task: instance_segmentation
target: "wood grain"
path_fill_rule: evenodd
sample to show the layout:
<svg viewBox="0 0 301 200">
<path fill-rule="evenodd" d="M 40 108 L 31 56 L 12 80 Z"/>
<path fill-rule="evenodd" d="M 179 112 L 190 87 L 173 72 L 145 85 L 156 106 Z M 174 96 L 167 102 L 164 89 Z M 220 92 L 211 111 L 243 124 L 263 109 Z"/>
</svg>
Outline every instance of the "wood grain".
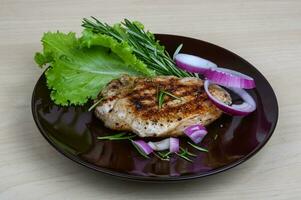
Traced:
<svg viewBox="0 0 301 200">
<path fill-rule="evenodd" d="M 128 1 L 72 0 L 0 0 L 0 155 L 0 199 L 33 199 L 108 199 L 112 200 L 125 199 L 271 199 L 301 199 L 301 96 L 299 88 L 301 84 L 301 1 L 278 1 L 264 0 L 242 1 L 235 0 L 217 1 L 183 0 L 163 1 L 155 0 L 151 1 L 135 0 Z M 95 16 L 110 23 L 117 22 L 126 17 L 142 21 L 152 32 L 178 34 L 202 39 L 224 47 L 242 56 L 256 66 L 270 82 L 278 96 L 280 111 L 279 123 L 273 136 L 267 145 L 255 157 L 236 168 L 212 177 L 176 184 L 145 184 L 121 181 L 86 169 L 61 156 L 41 136 L 33 121 L 30 110 L 31 93 L 35 83 L 42 72 L 33 61 L 33 54 L 41 48 L 39 41 L 43 32 L 50 30 L 74 31 L 80 32 L 81 17 Z"/>
</svg>

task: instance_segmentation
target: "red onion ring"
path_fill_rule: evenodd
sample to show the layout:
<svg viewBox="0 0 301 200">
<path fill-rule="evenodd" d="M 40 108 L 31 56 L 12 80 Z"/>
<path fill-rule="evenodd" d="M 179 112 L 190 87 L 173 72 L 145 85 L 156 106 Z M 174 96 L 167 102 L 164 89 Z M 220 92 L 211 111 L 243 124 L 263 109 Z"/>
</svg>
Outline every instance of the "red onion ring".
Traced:
<svg viewBox="0 0 301 200">
<path fill-rule="evenodd" d="M 170 144 L 169 151 L 172 153 L 179 152 L 179 146 L 180 148 L 179 141 L 179 140 L 180 139 L 171 137 L 170 140 Z"/>
<path fill-rule="evenodd" d="M 161 140 L 157 142 L 148 142 L 148 144 L 153 150 L 158 151 L 162 151 L 168 149 L 169 149 L 170 145 L 170 139 L 168 138 Z"/>
<path fill-rule="evenodd" d="M 210 61 L 197 56 L 186 54 L 179 53 L 174 56 L 174 59 L 178 67 L 186 71 L 194 73 L 205 73 L 208 69 L 212 68 L 216 68 L 217 66 L 216 64 Z"/>
<path fill-rule="evenodd" d="M 136 146 L 140 148 L 139 149 L 143 151 L 146 155 L 148 155 L 153 152 L 153 150 L 145 141 L 141 140 L 137 140 L 132 142 L 136 145 L 138 145 Z"/>
<path fill-rule="evenodd" d="M 157 151 L 161 151 L 169 149 L 169 150 L 171 153 L 178 152 L 179 150 L 179 139 L 177 138 L 170 137 L 157 142 L 148 142 L 148 144 L 153 150 Z"/>
<path fill-rule="evenodd" d="M 209 88 L 210 82 L 209 80 L 205 80 L 204 85 L 205 90 L 208 96 L 216 106 L 226 113 L 233 115 L 236 115 L 243 116 L 247 115 L 255 110 L 256 110 L 256 104 L 254 100 L 244 89 L 236 88 L 229 87 L 228 90 L 229 89 L 238 95 L 242 98 L 244 102 L 242 104 L 238 104 L 228 105 L 223 102 L 222 102 L 216 98 L 209 92 Z"/>
<path fill-rule="evenodd" d="M 207 131 L 205 127 L 201 125 L 194 125 L 190 126 L 184 130 L 184 132 L 194 143 L 198 143 L 201 142 L 206 135 L 207 133 Z"/>
<path fill-rule="evenodd" d="M 239 88 L 250 89 L 255 88 L 255 82 L 253 78 L 239 72 L 233 70 L 222 68 L 210 68 L 205 72 L 205 76 L 206 78 L 214 83 L 227 87 L 232 87 Z"/>
</svg>

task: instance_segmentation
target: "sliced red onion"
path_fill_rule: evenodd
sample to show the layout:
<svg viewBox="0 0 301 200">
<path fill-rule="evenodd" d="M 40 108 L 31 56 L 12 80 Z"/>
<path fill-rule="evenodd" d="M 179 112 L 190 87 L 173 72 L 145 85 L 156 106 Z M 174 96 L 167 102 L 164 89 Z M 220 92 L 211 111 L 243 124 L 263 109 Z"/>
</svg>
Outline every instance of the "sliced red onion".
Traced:
<svg viewBox="0 0 301 200">
<path fill-rule="evenodd" d="M 151 146 L 144 141 L 142 140 L 137 140 L 132 142 L 136 145 L 137 145 L 137 147 L 147 155 L 148 155 L 153 152 L 153 149 L 150 147 Z"/>
<path fill-rule="evenodd" d="M 253 78 L 239 72 L 233 70 L 222 68 L 209 68 L 205 73 L 206 78 L 214 83 L 227 87 L 232 87 L 239 88 L 250 89 L 255 88 L 255 82 Z"/>
<path fill-rule="evenodd" d="M 179 144 L 179 140 L 180 139 L 176 138 L 171 137 L 170 140 L 170 145 L 169 149 L 171 153 L 174 153 L 179 151 L 179 146 L 180 148 Z"/>
<path fill-rule="evenodd" d="M 170 145 L 170 138 L 167 138 L 160 141 L 156 142 L 148 142 L 148 144 L 152 149 L 156 151 L 160 151 L 164 150 L 169 149 Z"/>
<path fill-rule="evenodd" d="M 186 128 L 185 131 L 190 132 L 196 131 L 199 130 L 205 130 L 207 129 L 203 126 L 199 124 L 195 125 L 192 125 Z"/>
<path fill-rule="evenodd" d="M 207 132 L 204 126 L 200 125 L 194 125 L 187 127 L 184 131 L 184 132 L 194 143 L 198 143 L 202 141 L 205 136 L 206 136 Z"/>
<path fill-rule="evenodd" d="M 205 90 L 208 96 L 216 106 L 226 113 L 233 115 L 245 116 L 252 112 L 256 109 L 256 104 L 254 100 L 244 89 L 236 88 L 228 87 L 230 88 L 227 88 L 231 90 L 242 98 L 244 102 L 242 104 L 238 104 L 228 105 L 214 97 L 209 91 L 210 80 L 205 80 L 204 85 Z"/>
<path fill-rule="evenodd" d="M 212 68 L 216 68 L 217 66 L 216 64 L 210 61 L 197 56 L 186 54 L 179 53 L 174 56 L 174 59 L 178 67 L 186 71 L 194 73 L 205 73 L 208 69 Z"/>
<path fill-rule="evenodd" d="M 178 138 L 174 138 L 170 137 L 172 138 L 167 138 L 157 142 L 148 142 L 148 144 L 153 150 L 157 151 L 161 151 L 169 149 L 169 150 L 171 153 L 178 152 L 179 150 L 179 140 Z"/>
</svg>

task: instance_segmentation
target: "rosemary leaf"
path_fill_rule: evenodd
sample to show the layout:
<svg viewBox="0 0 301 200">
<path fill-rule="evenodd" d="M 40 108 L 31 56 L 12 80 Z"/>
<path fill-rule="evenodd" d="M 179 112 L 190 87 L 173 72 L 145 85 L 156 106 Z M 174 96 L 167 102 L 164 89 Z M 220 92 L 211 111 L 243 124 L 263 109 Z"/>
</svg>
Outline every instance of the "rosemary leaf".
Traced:
<svg viewBox="0 0 301 200">
<path fill-rule="evenodd" d="M 189 149 L 185 149 L 184 152 L 184 154 L 186 154 L 193 157 L 196 157 L 197 155 L 192 153 L 187 150 Z"/>
<path fill-rule="evenodd" d="M 131 139 L 136 137 L 136 135 L 128 135 L 130 136 L 126 136 L 117 138 L 112 138 L 109 140 L 124 140 Z"/>
<path fill-rule="evenodd" d="M 164 161 L 169 161 L 169 157 L 164 157 L 164 154 L 163 156 L 161 152 L 155 153 L 157 152 L 153 152 L 154 155 L 160 159 Z"/>
<path fill-rule="evenodd" d="M 192 160 L 190 158 L 183 154 L 177 153 L 176 153 L 178 156 L 190 162 L 192 162 Z"/>
<path fill-rule="evenodd" d="M 181 100 L 181 98 L 174 95 L 166 91 L 161 91 L 167 95 L 179 100 Z"/>
<path fill-rule="evenodd" d="M 88 110 L 89 112 L 95 108 L 103 99 L 104 98 L 101 98 L 91 106 Z"/>
<path fill-rule="evenodd" d="M 183 44 L 180 44 L 175 51 L 173 55 L 173 59 L 175 59 L 175 56 L 179 53 L 183 46 Z"/>
<path fill-rule="evenodd" d="M 130 139 L 136 137 L 136 135 L 127 135 L 127 134 L 123 132 L 124 133 L 120 133 L 113 135 L 105 136 L 101 137 L 97 137 L 97 139 L 102 140 L 123 140 Z"/>
<path fill-rule="evenodd" d="M 97 139 L 104 139 L 117 138 L 125 135 L 127 133 L 122 132 L 124 133 L 120 133 L 113 135 L 105 136 L 101 137 L 97 137 Z"/>
<path fill-rule="evenodd" d="M 159 155 L 164 158 L 169 158 L 169 155 L 172 153 L 169 151 L 167 152 L 158 152 Z"/>
<path fill-rule="evenodd" d="M 164 93 L 160 91 L 158 97 L 158 105 L 159 109 L 161 109 L 164 102 L 165 93 Z"/>
<path fill-rule="evenodd" d="M 189 157 L 189 156 L 196 157 L 196 155 L 188 151 L 188 150 L 181 147 L 180 148 L 180 152 L 175 154 L 177 154 L 177 155 L 186 160 L 190 162 L 192 162 L 192 161 Z"/>
<path fill-rule="evenodd" d="M 142 151 L 140 149 L 134 142 L 133 140 L 130 140 L 132 144 L 138 152 L 139 154 L 148 159 L 149 159 L 149 156 L 147 155 Z"/>
<path fill-rule="evenodd" d="M 159 87 L 157 87 L 157 100 L 159 109 L 161 109 L 164 102 L 164 98 L 166 94 L 167 95 L 173 97 L 175 99 L 181 100 L 181 98 L 174 95 L 166 91 L 159 89 Z"/>
<path fill-rule="evenodd" d="M 193 144 L 189 142 L 187 143 L 196 149 L 203 152 L 210 152 L 208 150 L 199 146 Z"/>
</svg>

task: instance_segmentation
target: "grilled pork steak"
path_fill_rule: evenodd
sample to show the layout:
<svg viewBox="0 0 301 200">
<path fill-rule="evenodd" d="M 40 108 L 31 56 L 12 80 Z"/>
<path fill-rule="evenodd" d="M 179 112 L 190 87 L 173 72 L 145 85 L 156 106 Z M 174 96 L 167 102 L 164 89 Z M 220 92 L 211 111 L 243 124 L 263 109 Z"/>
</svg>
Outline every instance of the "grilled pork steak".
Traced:
<svg viewBox="0 0 301 200">
<path fill-rule="evenodd" d="M 136 77 L 132 77 L 125 75 L 118 79 L 111 81 L 100 93 L 99 98 L 103 98 L 100 104 L 96 107 L 95 112 L 96 116 L 102 120 L 106 126 L 114 130 L 131 131 L 142 137 L 158 137 L 177 136 L 182 135 L 185 127 L 195 124 L 207 125 L 220 117 L 222 113 L 208 98 L 204 90 L 203 83 L 201 79 L 191 77 L 185 78 L 179 78 L 172 76 L 159 76 L 154 78 Z M 209 89 L 214 96 L 226 103 L 231 104 L 231 97 L 225 90 L 218 86 L 212 85 Z M 180 98 L 175 98 L 169 95 L 165 95 L 162 107 L 158 107 L 158 97 L 159 91 L 164 91 Z"/>
</svg>

